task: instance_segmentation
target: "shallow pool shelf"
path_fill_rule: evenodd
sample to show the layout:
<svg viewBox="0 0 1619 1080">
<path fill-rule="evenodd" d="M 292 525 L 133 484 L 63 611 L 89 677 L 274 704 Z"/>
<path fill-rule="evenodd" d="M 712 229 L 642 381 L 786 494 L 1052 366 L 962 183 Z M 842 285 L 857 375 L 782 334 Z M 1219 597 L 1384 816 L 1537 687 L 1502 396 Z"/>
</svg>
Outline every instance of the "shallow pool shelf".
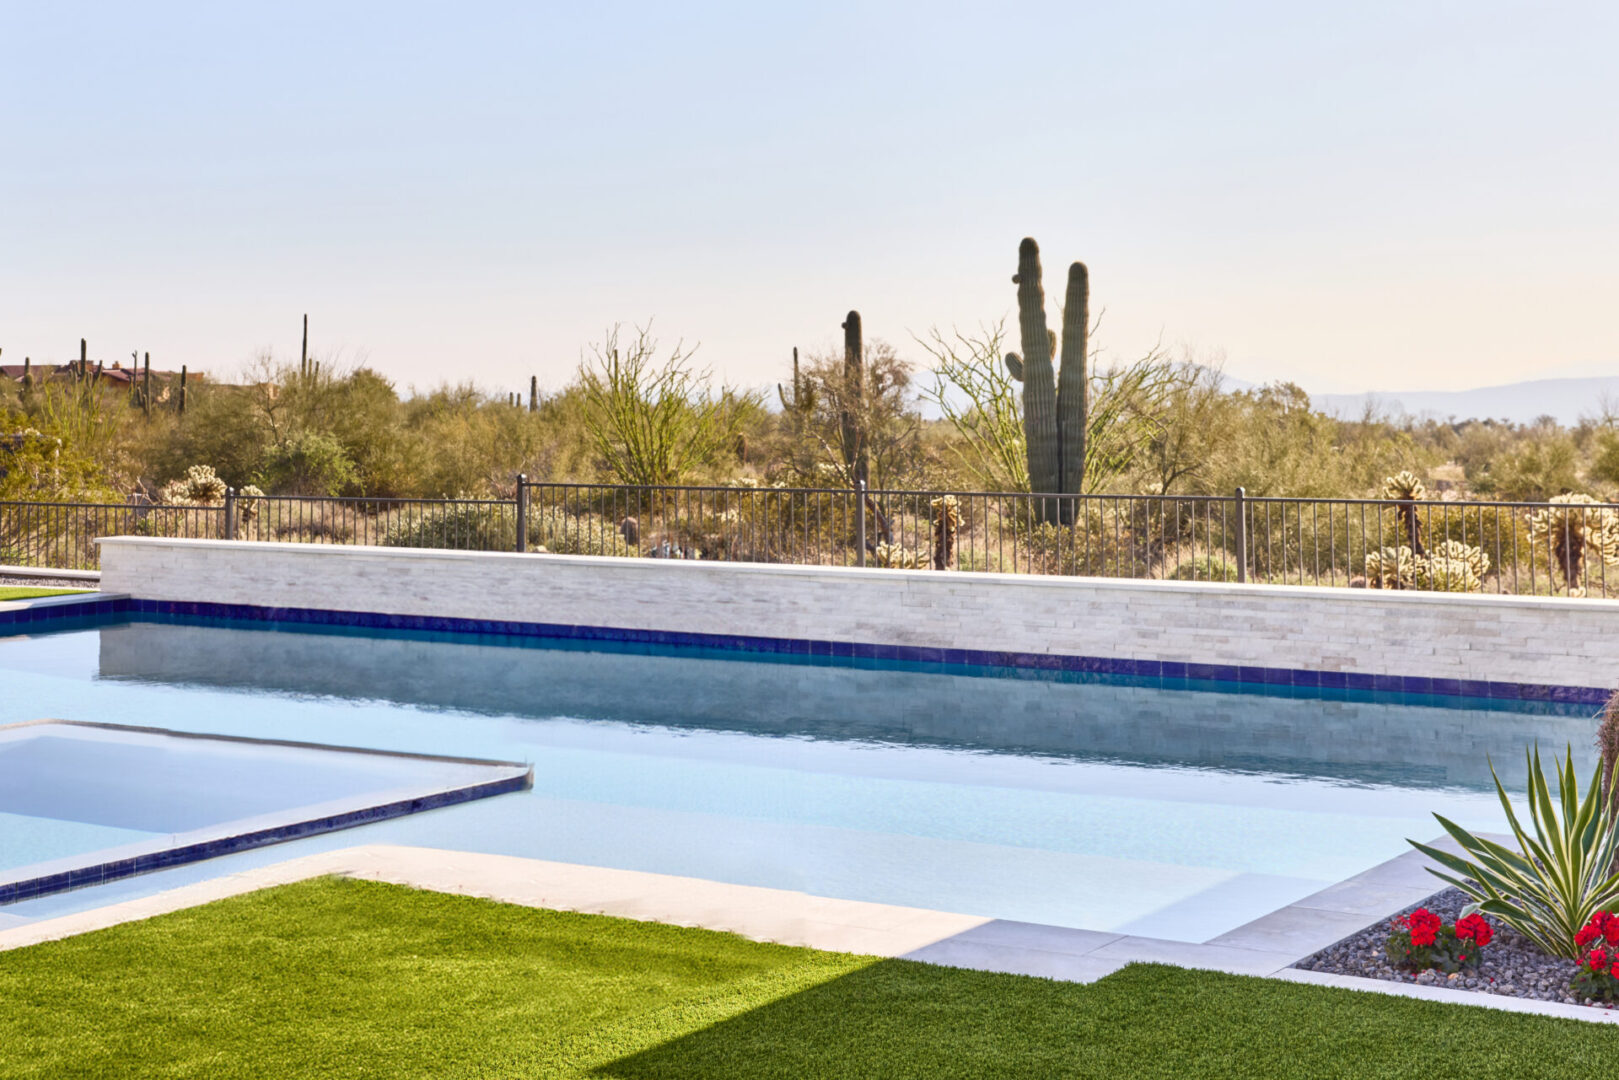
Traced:
<svg viewBox="0 0 1619 1080">
<path fill-rule="evenodd" d="M 396 753 L 308 743 L 189 733 L 156 728 L 43 719 L 0 727 L 0 906 L 256 848 L 531 788 L 532 767 L 514 762 Z"/>
</svg>

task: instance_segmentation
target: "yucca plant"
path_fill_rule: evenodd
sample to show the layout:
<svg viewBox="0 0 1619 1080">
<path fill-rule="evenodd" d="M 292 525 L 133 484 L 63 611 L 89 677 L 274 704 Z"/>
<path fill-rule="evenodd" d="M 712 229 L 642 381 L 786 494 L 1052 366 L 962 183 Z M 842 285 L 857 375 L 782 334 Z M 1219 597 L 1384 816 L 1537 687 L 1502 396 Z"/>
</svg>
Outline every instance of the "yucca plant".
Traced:
<svg viewBox="0 0 1619 1080">
<path fill-rule="evenodd" d="M 1472 897 L 1481 911 L 1499 918 L 1551 955 L 1573 958 L 1579 954 L 1576 935 L 1596 911 L 1611 911 L 1619 902 L 1619 874 L 1612 870 L 1619 841 L 1615 828 L 1619 813 L 1604 795 L 1600 763 L 1582 796 L 1570 748 L 1564 763 L 1556 766 L 1559 798 L 1554 803 L 1537 747 L 1527 753 L 1529 806 L 1534 836 L 1524 830 L 1492 765 L 1491 770 L 1500 800 L 1520 849 L 1516 851 L 1476 836 L 1442 816 L 1434 816 L 1470 858 L 1454 855 L 1411 840 L 1413 846 L 1460 877 L 1430 868 L 1430 872 Z M 1619 768 L 1615 768 L 1608 781 L 1619 779 Z"/>
</svg>

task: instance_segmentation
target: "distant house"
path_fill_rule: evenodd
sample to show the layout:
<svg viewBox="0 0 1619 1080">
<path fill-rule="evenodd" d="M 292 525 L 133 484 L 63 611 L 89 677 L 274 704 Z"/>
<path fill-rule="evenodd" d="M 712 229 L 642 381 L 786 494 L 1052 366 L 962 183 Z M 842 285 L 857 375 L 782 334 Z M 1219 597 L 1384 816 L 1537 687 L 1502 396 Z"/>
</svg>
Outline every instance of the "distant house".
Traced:
<svg viewBox="0 0 1619 1080">
<path fill-rule="evenodd" d="M 60 365 L 36 364 L 26 367 L 22 364 L 0 364 L 0 376 L 21 382 L 27 369 L 36 381 L 62 382 L 79 380 L 87 377 L 96 379 L 105 385 L 116 387 L 130 387 L 140 382 L 141 370 L 134 368 L 123 368 L 119 362 L 98 368 L 96 364 L 81 365 L 79 360 Z M 178 380 L 180 372 L 153 369 L 150 374 L 154 382 L 161 383 Z M 203 372 L 188 372 L 188 382 L 199 382 L 205 379 Z"/>
</svg>

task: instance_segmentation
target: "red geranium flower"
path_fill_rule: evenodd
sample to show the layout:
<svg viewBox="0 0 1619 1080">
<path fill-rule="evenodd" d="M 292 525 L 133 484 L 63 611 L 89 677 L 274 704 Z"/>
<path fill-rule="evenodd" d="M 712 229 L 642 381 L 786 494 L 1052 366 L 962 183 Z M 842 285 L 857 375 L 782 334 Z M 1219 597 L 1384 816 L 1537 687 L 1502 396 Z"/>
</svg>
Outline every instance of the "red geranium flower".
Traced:
<svg viewBox="0 0 1619 1080">
<path fill-rule="evenodd" d="M 1487 921 L 1479 914 L 1473 913 L 1459 920 L 1456 925 L 1456 933 L 1459 938 L 1474 940 L 1478 947 L 1482 948 L 1487 945 L 1493 936 L 1493 929 Z"/>
<path fill-rule="evenodd" d="M 1578 947 L 1585 948 L 1602 938 L 1602 934 L 1592 923 L 1588 924 L 1576 933 L 1575 940 Z"/>
<path fill-rule="evenodd" d="M 1413 944 L 1420 947 L 1426 947 L 1434 944 L 1442 924 L 1442 919 L 1426 909 L 1418 909 L 1408 915 L 1401 917 L 1400 922 L 1409 932 Z"/>
<path fill-rule="evenodd" d="M 1593 921 L 1599 926 L 1608 945 L 1619 945 L 1619 917 L 1607 912 L 1598 912 Z"/>
<path fill-rule="evenodd" d="M 1589 952 L 1584 961 L 1592 972 L 1600 974 L 1607 970 L 1610 962 L 1608 953 L 1602 949 L 1594 949 Z"/>
</svg>

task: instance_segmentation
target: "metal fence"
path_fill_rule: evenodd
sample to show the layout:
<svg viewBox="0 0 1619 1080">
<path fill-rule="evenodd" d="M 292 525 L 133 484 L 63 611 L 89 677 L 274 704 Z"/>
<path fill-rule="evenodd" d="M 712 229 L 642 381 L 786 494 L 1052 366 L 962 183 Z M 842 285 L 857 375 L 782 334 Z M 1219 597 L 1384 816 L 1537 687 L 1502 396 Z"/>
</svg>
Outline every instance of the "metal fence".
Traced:
<svg viewBox="0 0 1619 1080">
<path fill-rule="evenodd" d="M 440 500 L 227 495 L 223 506 L 0 503 L 0 564 L 92 570 L 98 563 L 94 537 L 118 534 L 561 553 L 941 570 L 1606 597 L 1619 595 L 1619 504 L 1482 502 L 1248 497 L 1240 490 L 1229 496 L 1035 495 L 1012 493 L 713 486 L 653 487 L 529 482 L 520 477 L 512 499 Z"/>
</svg>

